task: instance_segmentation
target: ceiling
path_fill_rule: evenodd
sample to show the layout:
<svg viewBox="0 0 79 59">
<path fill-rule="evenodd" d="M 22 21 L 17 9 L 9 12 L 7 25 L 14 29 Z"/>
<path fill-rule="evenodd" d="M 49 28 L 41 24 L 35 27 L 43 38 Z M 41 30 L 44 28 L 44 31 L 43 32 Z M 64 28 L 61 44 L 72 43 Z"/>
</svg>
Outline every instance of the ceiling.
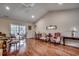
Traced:
<svg viewBox="0 0 79 59">
<path fill-rule="evenodd" d="M 0 3 L 0 17 L 6 17 L 17 20 L 22 20 L 31 22 L 35 22 L 41 18 L 43 16 L 49 11 L 63 10 L 67 9 L 78 8 L 79 8 L 79 4 L 78 3 L 74 3 L 66 4 L 68 3 L 60 4 L 60 5 L 57 3 L 33 3 L 35 4 L 31 3 Z M 6 10 L 5 8 L 6 6 L 10 7 L 10 10 Z M 34 16 L 33 18 L 31 17 Z M 32 6 L 32 4 L 33 4 L 33 5 Z"/>
</svg>

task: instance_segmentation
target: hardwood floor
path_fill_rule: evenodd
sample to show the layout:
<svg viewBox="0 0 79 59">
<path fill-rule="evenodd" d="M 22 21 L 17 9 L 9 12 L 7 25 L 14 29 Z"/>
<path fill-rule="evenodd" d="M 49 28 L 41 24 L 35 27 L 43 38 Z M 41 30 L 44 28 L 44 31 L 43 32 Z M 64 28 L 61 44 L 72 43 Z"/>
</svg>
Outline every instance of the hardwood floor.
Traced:
<svg viewBox="0 0 79 59">
<path fill-rule="evenodd" d="M 51 44 L 53 43 L 46 42 L 39 40 L 31 39 L 26 40 L 28 41 L 24 41 L 26 42 L 20 47 L 21 48 L 15 51 L 6 53 L 9 55 L 7 56 L 79 56 L 79 48 L 75 48 L 73 47 L 60 45 L 56 44 Z"/>
</svg>

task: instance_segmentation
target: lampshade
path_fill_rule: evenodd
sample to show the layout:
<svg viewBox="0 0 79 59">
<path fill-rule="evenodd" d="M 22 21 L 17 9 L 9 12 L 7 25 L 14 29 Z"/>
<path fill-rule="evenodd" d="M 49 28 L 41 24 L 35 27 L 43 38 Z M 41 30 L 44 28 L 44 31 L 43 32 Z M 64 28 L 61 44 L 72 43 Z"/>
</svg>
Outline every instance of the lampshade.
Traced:
<svg viewBox="0 0 79 59">
<path fill-rule="evenodd" d="M 77 28 L 76 27 L 72 27 L 71 31 L 72 30 L 73 31 L 77 31 Z"/>
</svg>

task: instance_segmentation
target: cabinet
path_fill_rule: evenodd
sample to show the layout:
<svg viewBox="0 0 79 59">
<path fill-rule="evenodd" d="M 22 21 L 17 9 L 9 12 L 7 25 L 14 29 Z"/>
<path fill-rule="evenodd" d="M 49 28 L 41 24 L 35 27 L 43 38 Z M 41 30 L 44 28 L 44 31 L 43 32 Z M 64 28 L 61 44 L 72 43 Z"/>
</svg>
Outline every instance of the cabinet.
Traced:
<svg viewBox="0 0 79 59">
<path fill-rule="evenodd" d="M 7 39 L 5 38 L 0 38 L 0 56 L 6 56 L 7 54 L 7 43 L 6 45 Z"/>
</svg>

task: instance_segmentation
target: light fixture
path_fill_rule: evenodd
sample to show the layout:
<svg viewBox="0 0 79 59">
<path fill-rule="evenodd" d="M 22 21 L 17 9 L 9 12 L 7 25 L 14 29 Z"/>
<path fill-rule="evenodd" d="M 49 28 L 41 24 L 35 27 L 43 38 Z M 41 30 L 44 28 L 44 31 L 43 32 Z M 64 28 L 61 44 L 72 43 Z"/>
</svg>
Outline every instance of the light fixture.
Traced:
<svg viewBox="0 0 79 59">
<path fill-rule="evenodd" d="M 76 36 L 77 28 L 76 27 L 72 27 L 71 32 L 72 37 Z"/>
<path fill-rule="evenodd" d="M 33 3 L 21 3 L 24 7 L 29 8 L 35 7 L 33 6 L 36 4 Z"/>
<path fill-rule="evenodd" d="M 33 16 L 32 14 L 32 18 L 35 18 L 34 14 Z"/>
<path fill-rule="evenodd" d="M 74 27 L 73 26 L 72 31 L 76 32 L 78 30 L 76 29 L 78 28 Z"/>
<path fill-rule="evenodd" d="M 5 10 L 10 10 L 10 7 L 8 6 L 4 7 L 7 9 Z"/>
</svg>

